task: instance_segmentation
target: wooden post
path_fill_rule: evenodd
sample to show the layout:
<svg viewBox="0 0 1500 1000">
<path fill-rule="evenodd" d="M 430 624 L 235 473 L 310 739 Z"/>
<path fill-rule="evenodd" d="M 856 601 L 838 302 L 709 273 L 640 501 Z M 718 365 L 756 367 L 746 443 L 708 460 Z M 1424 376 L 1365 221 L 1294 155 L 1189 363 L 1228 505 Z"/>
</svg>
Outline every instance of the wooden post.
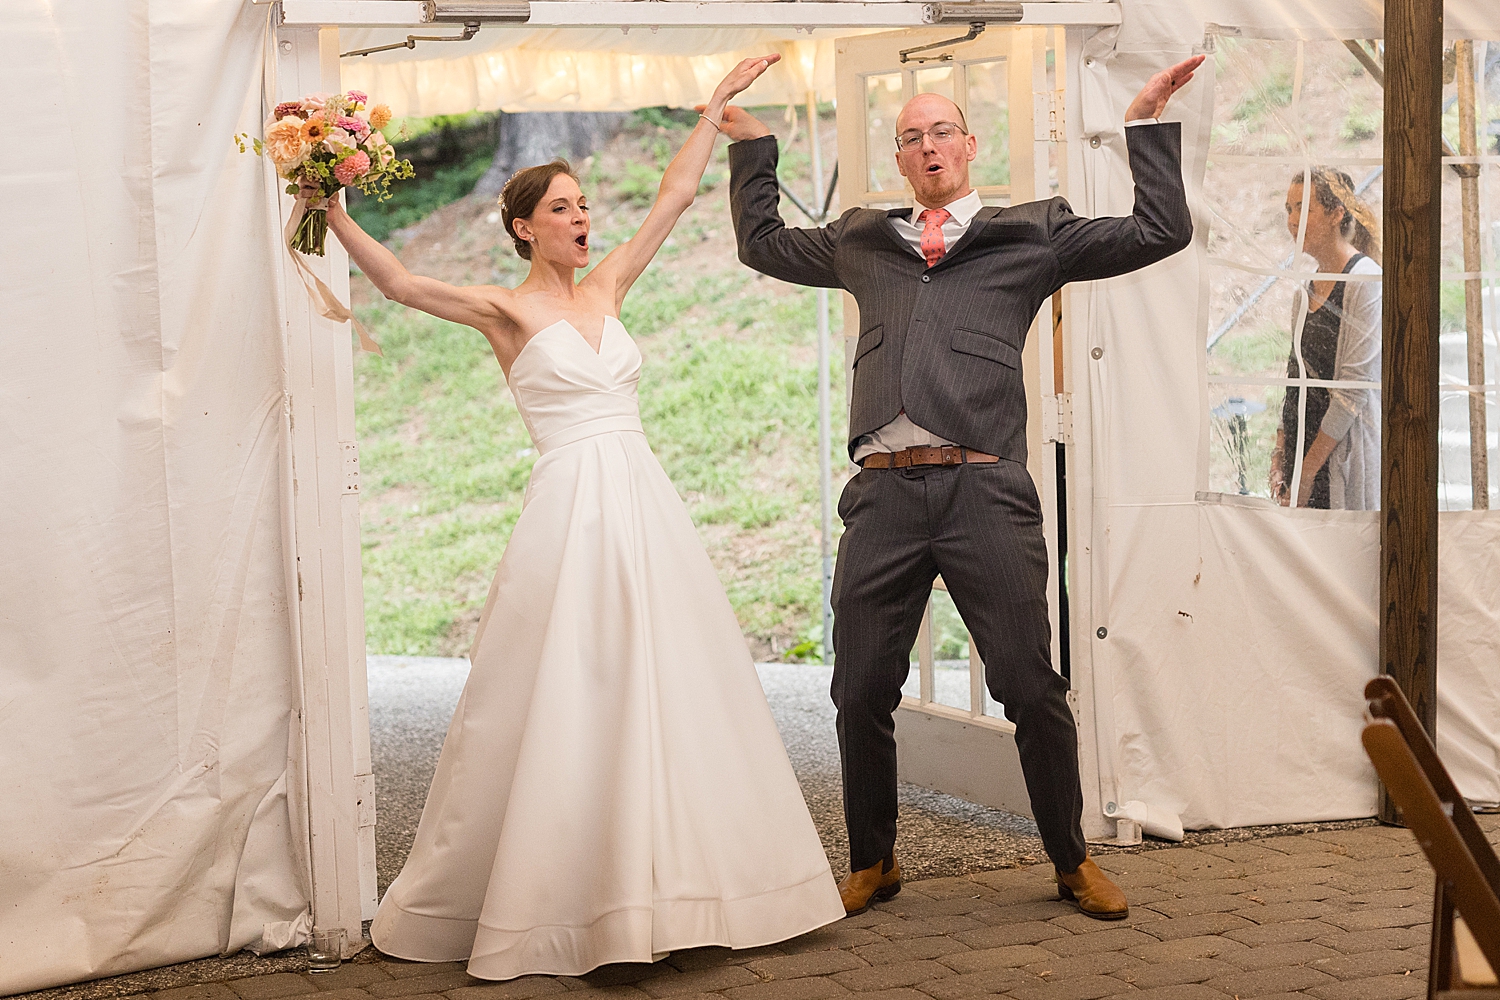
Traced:
<svg viewBox="0 0 1500 1000">
<path fill-rule="evenodd" d="M 1385 0 L 1384 233 L 1384 286 L 1382 494 L 1379 652 L 1382 672 L 1394 677 L 1430 735 L 1435 735 L 1436 705 L 1438 381 L 1439 281 L 1441 209 L 1440 178 L 1443 0 Z M 1398 823 L 1397 810 L 1382 789 L 1381 819 Z"/>
<path fill-rule="evenodd" d="M 1468 158 L 1479 153 L 1476 132 L 1476 89 L 1473 41 L 1462 40 L 1454 42 L 1460 130 L 1458 153 Z M 1462 235 L 1464 270 L 1472 275 L 1482 271 L 1480 220 L 1479 164 L 1475 163 L 1455 164 L 1461 187 Z M 1486 397 L 1484 390 L 1472 390 L 1468 393 L 1471 466 L 1472 510 L 1489 510 Z M 1481 278 L 1472 277 L 1465 280 L 1468 379 L 1469 385 L 1484 385 L 1485 379 Z"/>
</svg>

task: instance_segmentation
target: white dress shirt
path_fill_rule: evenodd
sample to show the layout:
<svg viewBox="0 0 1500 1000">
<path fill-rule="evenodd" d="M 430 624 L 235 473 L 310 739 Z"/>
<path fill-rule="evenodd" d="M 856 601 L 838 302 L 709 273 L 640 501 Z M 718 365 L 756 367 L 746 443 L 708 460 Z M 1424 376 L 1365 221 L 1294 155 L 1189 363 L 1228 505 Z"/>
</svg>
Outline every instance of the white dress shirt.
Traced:
<svg viewBox="0 0 1500 1000">
<path fill-rule="evenodd" d="M 870 454 L 899 452 L 913 447 L 933 447 L 958 444 L 927 431 L 911 421 L 903 409 L 892 421 L 858 439 L 853 454 L 853 461 L 857 464 Z M 971 190 L 943 207 L 952 216 L 941 225 L 945 251 L 950 250 L 967 231 L 982 204 L 978 191 Z M 923 209 L 918 207 L 913 209 L 909 218 L 891 217 L 891 223 L 896 231 L 920 255 L 923 226 L 914 221 Z M 1157 124 L 1157 118 L 1128 121 L 1126 127 Z"/>
</svg>

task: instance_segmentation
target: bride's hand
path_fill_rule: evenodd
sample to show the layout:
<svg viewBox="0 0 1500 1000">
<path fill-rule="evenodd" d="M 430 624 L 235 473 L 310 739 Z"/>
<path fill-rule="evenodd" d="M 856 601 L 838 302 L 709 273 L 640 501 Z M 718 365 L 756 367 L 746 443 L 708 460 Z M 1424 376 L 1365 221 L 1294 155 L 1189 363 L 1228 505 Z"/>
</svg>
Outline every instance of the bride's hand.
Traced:
<svg viewBox="0 0 1500 1000">
<path fill-rule="evenodd" d="M 732 141 L 737 142 L 761 137 L 770 134 L 770 130 L 760 121 L 738 106 L 729 105 L 720 110 L 720 131 Z M 702 113 L 707 113 L 707 105 L 699 105 L 694 109 Z"/>
<path fill-rule="evenodd" d="M 336 198 L 323 199 L 321 195 L 321 186 L 305 177 L 300 177 L 298 185 L 298 197 L 306 202 L 309 208 L 329 208 L 337 206 Z"/>
<path fill-rule="evenodd" d="M 780 54 L 771 53 L 763 56 L 746 58 L 739 63 L 721 82 L 716 89 L 710 106 L 725 104 L 747 88 L 773 64 L 781 59 Z"/>
</svg>

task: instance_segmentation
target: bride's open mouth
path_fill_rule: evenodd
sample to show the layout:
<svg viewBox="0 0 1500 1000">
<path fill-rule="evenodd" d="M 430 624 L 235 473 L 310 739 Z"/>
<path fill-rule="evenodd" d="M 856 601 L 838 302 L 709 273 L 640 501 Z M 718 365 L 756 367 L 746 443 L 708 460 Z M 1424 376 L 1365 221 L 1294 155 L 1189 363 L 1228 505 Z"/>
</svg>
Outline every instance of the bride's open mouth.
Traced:
<svg viewBox="0 0 1500 1000">
<path fill-rule="evenodd" d="M 587 250 L 588 248 L 588 238 L 587 234 L 579 235 L 575 240 L 576 244 L 581 248 Z"/>
</svg>

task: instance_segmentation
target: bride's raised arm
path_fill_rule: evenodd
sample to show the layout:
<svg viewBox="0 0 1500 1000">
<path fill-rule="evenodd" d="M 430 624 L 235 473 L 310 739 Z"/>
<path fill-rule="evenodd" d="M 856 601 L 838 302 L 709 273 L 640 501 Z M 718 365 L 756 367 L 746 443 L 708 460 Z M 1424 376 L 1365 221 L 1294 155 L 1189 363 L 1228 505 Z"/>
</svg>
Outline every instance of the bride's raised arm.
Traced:
<svg viewBox="0 0 1500 1000">
<path fill-rule="evenodd" d="M 514 293 L 508 289 L 492 286 L 456 286 L 433 278 L 412 274 L 390 250 L 366 233 L 348 214 L 337 196 L 328 201 L 328 221 L 339 241 L 359 268 L 387 299 L 450 321 L 470 326 L 487 335 L 506 321 L 499 300 Z M 316 195 L 317 188 L 303 180 L 301 196 Z"/>
<path fill-rule="evenodd" d="M 629 289 L 651 261 L 681 216 L 694 201 L 704 172 L 711 155 L 727 103 L 751 85 L 769 66 L 782 58 L 775 53 L 743 60 L 719 84 L 686 142 L 665 170 L 656 200 L 646 219 L 633 237 L 607 255 L 585 280 L 613 282 L 617 311 Z"/>
</svg>

